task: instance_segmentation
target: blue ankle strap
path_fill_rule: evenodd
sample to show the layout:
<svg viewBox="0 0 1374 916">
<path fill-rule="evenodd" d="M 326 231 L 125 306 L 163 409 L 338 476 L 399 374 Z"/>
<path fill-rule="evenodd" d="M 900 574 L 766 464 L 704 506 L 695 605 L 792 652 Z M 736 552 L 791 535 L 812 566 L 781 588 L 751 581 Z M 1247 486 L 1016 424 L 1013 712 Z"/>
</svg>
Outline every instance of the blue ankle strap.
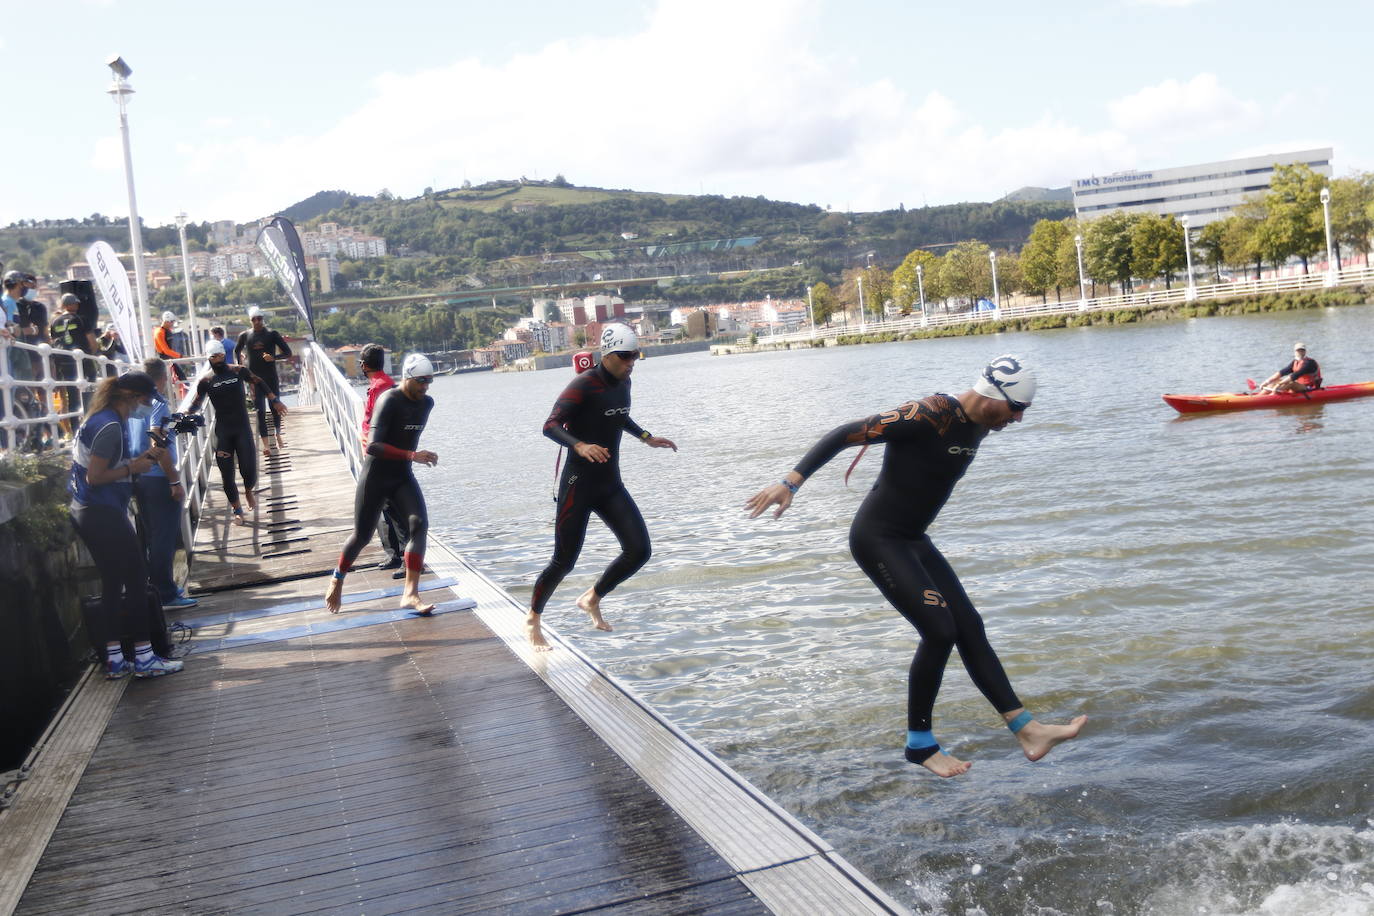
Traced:
<svg viewBox="0 0 1374 916">
<path fill-rule="evenodd" d="M 1033 720 L 1033 716 L 1027 711 L 1024 710 L 1006 725 L 1013 734 L 1017 733 L 1029 723 Z"/>
</svg>

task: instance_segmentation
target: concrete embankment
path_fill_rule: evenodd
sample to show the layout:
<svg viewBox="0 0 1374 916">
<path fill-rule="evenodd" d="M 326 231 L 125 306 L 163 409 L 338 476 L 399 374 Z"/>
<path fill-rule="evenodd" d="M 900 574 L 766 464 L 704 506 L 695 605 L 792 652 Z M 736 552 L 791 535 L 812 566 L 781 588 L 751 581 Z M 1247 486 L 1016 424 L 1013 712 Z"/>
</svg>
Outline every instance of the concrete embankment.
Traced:
<svg viewBox="0 0 1374 916">
<path fill-rule="evenodd" d="M 546 354 L 533 357 L 519 366 L 501 367 L 496 371 L 518 371 L 571 368 L 573 351 L 557 354 Z M 693 340 L 676 343 L 642 347 L 642 352 L 646 358 L 652 358 L 694 352 L 702 352 L 711 348 L 711 340 Z"/>
<path fill-rule="evenodd" d="M 0 632 L 0 721 L 6 723 L 0 734 L 0 772 L 18 766 L 83 668 L 89 649 L 80 607 L 81 595 L 100 592 L 98 578 L 69 523 L 65 460 L 6 459 L 3 464 L 8 479 L 0 481 L 0 603 L 4 607 L 3 628 Z"/>
<path fill-rule="evenodd" d="M 712 355 L 724 355 L 896 341 L 995 334 L 1004 332 L 1113 325 L 1204 317 L 1287 311 L 1368 304 L 1374 301 L 1374 289 L 1362 285 L 1333 290 L 1304 290 L 1289 292 L 1248 295 L 1216 300 L 1122 307 L 1118 309 L 1006 318 L 980 318 L 958 323 L 896 331 L 880 331 L 864 334 L 822 328 L 815 340 L 801 339 L 773 340 L 763 336 L 751 344 L 747 339 L 710 346 Z"/>
</svg>

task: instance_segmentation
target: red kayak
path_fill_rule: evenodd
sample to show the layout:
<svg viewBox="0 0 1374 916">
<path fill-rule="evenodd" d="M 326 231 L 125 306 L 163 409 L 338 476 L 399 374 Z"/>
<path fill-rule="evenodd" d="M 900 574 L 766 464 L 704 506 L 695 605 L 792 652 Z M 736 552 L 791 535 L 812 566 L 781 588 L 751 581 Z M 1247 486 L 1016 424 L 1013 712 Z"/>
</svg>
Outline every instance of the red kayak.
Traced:
<svg viewBox="0 0 1374 916">
<path fill-rule="evenodd" d="M 1274 393 L 1264 394 L 1228 393 L 1183 395 L 1169 394 L 1162 395 L 1163 400 L 1173 408 L 1182 413 L 1283 407 L 1374 396 L 1374 381 L 1325 387 L 1304 393 Z"/>
</svg>

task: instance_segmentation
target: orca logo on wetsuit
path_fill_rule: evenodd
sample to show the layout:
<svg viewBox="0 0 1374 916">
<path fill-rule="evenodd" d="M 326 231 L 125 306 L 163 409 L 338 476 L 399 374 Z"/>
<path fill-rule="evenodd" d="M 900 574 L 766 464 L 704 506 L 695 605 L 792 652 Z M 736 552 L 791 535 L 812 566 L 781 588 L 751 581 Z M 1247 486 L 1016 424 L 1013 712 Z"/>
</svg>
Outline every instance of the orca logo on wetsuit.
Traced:
<svg viewBox="0 0 1374 916">
<path fill-rule="evenodd" d="M 966 455 L 973 456 L 978 452 L 976 447 L 949 446 L 948 453 L 954 455 Z"/>
<path fill-rule="evenodd" d="M 612 416 L 618 414 L 628 414 L 630 409 L 628 406 L 608 409 L 604 411 L 604 416 Z"/>
</svg>

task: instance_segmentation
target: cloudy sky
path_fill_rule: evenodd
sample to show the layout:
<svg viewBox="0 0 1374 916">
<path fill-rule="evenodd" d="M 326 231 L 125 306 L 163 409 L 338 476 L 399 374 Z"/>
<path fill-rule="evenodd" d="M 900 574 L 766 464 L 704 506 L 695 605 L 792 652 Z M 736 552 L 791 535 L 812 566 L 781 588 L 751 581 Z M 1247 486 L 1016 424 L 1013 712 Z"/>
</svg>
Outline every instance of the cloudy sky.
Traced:
<svg viewBox="0 0 1374 916">
<path fill-rule="evenodd" d="M 503 178 L 565 176 L 575 184 L 665 192 L 753 195 L 858 210 L 994 199 L 1023 185 L 1064 186 L 1077 177 L 1332 145 L 1336 175 L 1374 168 L 1374 120 L 1365 115 L 1370 91 L 1367 4 L 1338 0 L 1308 9 L 1270 0 L 1119 0 L 953 3 L 868 0 L 481 0 L 332 0 L 324 5 L 257 0 L 189 4 L 179 0 L 23 0 L 23 15 L 7 15 L 0 42 L 8 140 L 4 145 L 0 226 L 19 219 L 128 214 L 117 120 L 104 61 L 118 53 L 132 65 L 131 137 L 140 211 L 146 223 L 163 225 L 182 209 L 194 220 L 257 219 L 323 189 L 404 195 Z"/>
</svg>

